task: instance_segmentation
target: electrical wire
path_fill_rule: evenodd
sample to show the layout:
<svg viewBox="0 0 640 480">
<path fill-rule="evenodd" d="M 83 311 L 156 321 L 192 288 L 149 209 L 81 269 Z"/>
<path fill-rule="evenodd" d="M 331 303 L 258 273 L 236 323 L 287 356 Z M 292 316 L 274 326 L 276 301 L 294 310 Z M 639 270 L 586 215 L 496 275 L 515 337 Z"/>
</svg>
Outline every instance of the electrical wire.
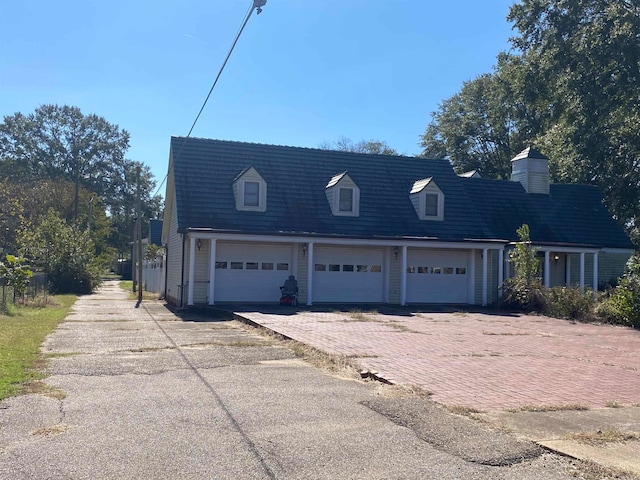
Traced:
<svg viewBox="0 0 640 480">
<path fill-rule="evenodd" d="M 184 137 L 177 154 L 171 158 L 167 172 L 163 179 L 157 188 L 153 196 L 156 196 L 166 181 L 174 163 L 173 158 L 178 158 L 182 151 L 185 145 L 201 115 L 230 57 L 240 37 L 254 10 L 258 10 L 258 15 L 261 11 L 259 3 L 265 4 L 264 3 L 251 0 L 251 3 L 243 21 L 236 34 L 234 39 L 213 83 L 186 137 Z"/>
</svg>

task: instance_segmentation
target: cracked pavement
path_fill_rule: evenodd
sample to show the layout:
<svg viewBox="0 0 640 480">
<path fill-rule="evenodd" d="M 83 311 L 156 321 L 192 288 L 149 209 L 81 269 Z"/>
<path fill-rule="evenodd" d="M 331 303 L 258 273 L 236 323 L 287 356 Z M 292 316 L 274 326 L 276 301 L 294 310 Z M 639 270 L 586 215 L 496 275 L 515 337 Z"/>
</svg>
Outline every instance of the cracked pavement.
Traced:
<svg viewBox="0 0 640 480">
<path fill-rule="evenodd" d="M 213 478 L 272 479 L 424 479 L 567 479 L 588 473 L 583 464 L 547 452 L 527 441 L 518 440 L 464 417 L 453 415 L 423 397 L 402 393 L 395 387 L 339 377 L 316 368 L 295 357 L 285 343 L 262 335 L 234 321 L 202 321 L 197 317 L 178 318 L 158 302 L 143 302 L 139 309 L 114 282 L 105 282 L 96 294 L 80 298 L 63 324 L 46 340 L 42 350 L 49 358 L 47 384 L 66 393 L 63 399 L 34 394 L 11 398 L 0 404 L 0 479 L 133 479 L 144 478 L 209 479 Z"/>
</svg>

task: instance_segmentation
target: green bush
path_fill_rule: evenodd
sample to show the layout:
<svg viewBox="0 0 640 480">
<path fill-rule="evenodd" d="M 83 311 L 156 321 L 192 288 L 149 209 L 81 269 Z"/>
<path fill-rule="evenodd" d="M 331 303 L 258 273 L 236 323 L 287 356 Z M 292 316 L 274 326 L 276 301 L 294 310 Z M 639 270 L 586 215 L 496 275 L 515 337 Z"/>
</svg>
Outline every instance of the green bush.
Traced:
<svg viewBox="0 0 640 480">
<path fill-rule="evenodd" d="M 640 328 L 640 254 L 636 253 L 631 257 L 627 263 L 626 270 L 617 287 L 610 290 L 608 294 L 598 306 L 596 312 L 603 320 L 612 323 L 630 326 L 636 328 Z"/>
<path fill-rule="evenodd" d="M 506 281 L 503 288 L 503 305 L 508 308 L 528 312 L 536 311 L 542 313 L 547 309 L 548 300 L 546 292 L 540 281 L 540 265 L 537 256 L 537 249 L 532 246 L 528 224 L 524 224 L 516 231 L 520 240 L 509 254 L 509 259 L 513 266 L 515 275 Z"/>
<path fill-rule="evenodd" d="M 100 261 L 95 254 L 95 249 L 87 231 L 74 224 L 69 224 L 63 219 L 57 216 L 54 211 L 50 211 L 37 228 L 23 232 L 20 237 L 22 249 L 30 259 L 47 273 L 50 292 L 58 294 L 69 293 L 84 294 L 91 293 L 101 281 L 101 266 Z"/>
<path fill-rule="evenodd" d="M 544 313 L 552 317 L 576 320 L 586 320 L 592 318 L 594 310 L 595 302 L 592 290 L 588 290 L 582 292 L 578 287 L 555 287 L 547 290 L 547 302 L 546 309 Z"/>
</svg>

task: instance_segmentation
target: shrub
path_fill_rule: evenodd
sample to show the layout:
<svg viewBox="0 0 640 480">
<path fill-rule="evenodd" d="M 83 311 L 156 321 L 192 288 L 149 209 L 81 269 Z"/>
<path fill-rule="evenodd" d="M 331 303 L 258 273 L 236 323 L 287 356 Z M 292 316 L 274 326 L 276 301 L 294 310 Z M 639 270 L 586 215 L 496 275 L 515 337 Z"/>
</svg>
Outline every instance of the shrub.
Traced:
<svg viewBox="0 0 640 480">
<path fill-rule="evenodd" d="M 545 289 L 541 284 L 539 260 L 536 255 L 537 249 L 531 245 L 529 226 L 524 224 L 517 231 L 520 241 L 510 253 L 508 258 L 514 267 L 515 276 L 505 281 L 503 292 L 503 302 L 506 307 L 528 312 L 535 311 L 542 312 L 546 311 L 548 300 Z"/>
<path fill-rule="evenodd" d="M 614 323 L 640 328 L 640 254 L 636 253 L 628 261 L 625 273 L 618 284 L 600 304 L 597 309 L 597 314 L 610 323 Z"/>
<path fill-rule="evenodd" d="M 548 290 L 548 299 L 545 314 L 558 318 L 563 318 L 575 320 L 583 320 L 590 319 L 593 315 L 595 302 L 593 295 L 593 291 L 589 290 L 582 292 L 578 287 L 555 287 Z"/>
</svg>

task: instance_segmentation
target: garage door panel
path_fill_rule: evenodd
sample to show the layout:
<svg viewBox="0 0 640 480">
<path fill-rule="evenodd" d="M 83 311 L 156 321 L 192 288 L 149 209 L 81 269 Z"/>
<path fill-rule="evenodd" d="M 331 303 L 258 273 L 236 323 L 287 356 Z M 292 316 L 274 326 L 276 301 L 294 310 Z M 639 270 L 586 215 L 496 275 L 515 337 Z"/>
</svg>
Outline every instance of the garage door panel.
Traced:
<svg viewBox="0 0 640 480">
<path fill-rule="evenodd" d="M 276 302 L 280 297 L 280 287 L 292 272 L 292 246 L 254 245 L 230 245 L 220 244 L 216 252 L 215 293 L 215 302 L 235 301 L 258 302 Z"/>
<path fill-rule="evenodd" d="M 418 303 L 468 303 L 468 296 L 469 275 L 468 268 L 468 254 L 464 251 L 429 250 L 409 249 L 407 256 L 407 302 Z"/>
<path fill-rule="evenodd" d="M 384 283 L 383 274 L 383 251 L 379 249 L 372 249 L 334 248 L 321 247 L 316 249 L 314 257 L 313 288 L 313 298 L 315 302 L 356 303 L 378 303 L 383 301 L 383 288 Z"/>
</svg>

